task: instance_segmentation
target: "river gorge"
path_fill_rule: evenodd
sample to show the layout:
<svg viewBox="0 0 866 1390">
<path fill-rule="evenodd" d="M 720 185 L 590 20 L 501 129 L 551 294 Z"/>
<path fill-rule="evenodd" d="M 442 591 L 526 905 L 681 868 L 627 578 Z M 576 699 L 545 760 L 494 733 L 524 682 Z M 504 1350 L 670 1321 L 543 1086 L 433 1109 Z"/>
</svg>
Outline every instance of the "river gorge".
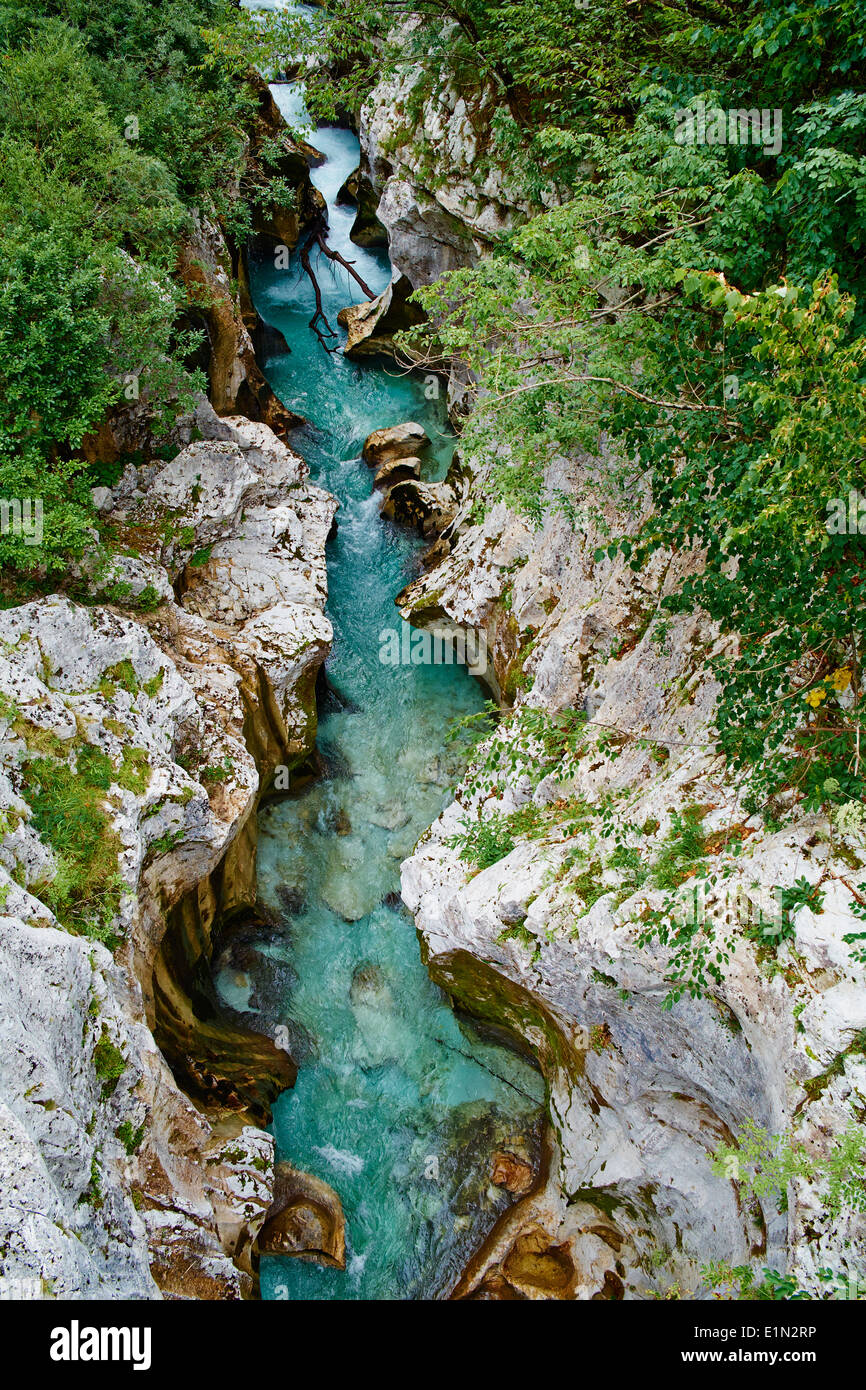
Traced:
<svg viewBox="0 0 866 1390">
<path fill-rule="evenodd" d="M 347 1266 L 344 1272 L 295 1259 L 263 1258 L 262 1290 L 264 1298 L 424 1298 L 444 1294 L 506 1198 L 489 1184 L 490 1168 L 497 1148 L 536 1158 L 544 1083 L 535 1068 L 458 1020 L 422 966 L 413 921 L 399 900 L 399 864 L 442 808 L 460 772 L 460 757 L 445 743 L 450 722 L 480 708 L 484 694 L 465 669 L 451 665 L 383 664 L 381 634 L 399 625 L 393 599 L 415 573 L 423 542 L 380 516 L 380 496 L 360 452 L 367 435 L 412 419 L 427 431 L 425 478 L 443 478 L 455 446 L 438 380 L 400 371 L 392 361 L 356 362 L 324 348 L 308 325 L 315 308 L 313 287 L 296 258 L 283 270 L 267 259 L 252 262 L 251 289 L 260 315 L 283 333 L 291 353 L 261 363 L 282 403 L 309 422 L 290 441 L 311 466 L 312 479 L 338 498 L 337 530 L 328 553 L 329 605 L 335 640 L 325 669 L 329 687 L 317 740 L 327 773 L 298 797 L 267 806 L 260 815 L 258 857 L 259 897 L 286 928 L 261 943 L 252 940 L 256 1005 L 274 1023 L 288 1025 L 290 1049 L 300 1064 L 297 1082 L 274 1106 L 277 1156 L 328 1181 L 338 1191 L 347 1219 Z M 349 239 L 356 209 L 336 203 L 338 191 L 359 164 L 359 141 L 350 130 L 320 127 L 307 136 L 325 159 L 311 172 L 327 203 L 328 245 L 346 257 L 377 294 L 392 278 L 387 254 L 358 247 Z M 331 324 L 358 293 L 344 269 L 320 256 L 316 266 L 325 316 Z M 274 86 L 276 99 L 289 124 L 308 133 L 297 87 Z M 244 1005 L 227 969 L 223 997 L 239 1009 Z"/>
<path fill-rule="evenodd" d="M 853 289 L 821 280 L 811 232 L 789 262 L 776 253 L 798 218 L 855 168 L 844 151 L 820 183 L 832 119 L 785 123 L 779 150 L 676 139 L 687 101 L 722 113 L 723 93 L 703 90 L 724 48 L 623 0 L 574 7 L 570 0 L 301 4 L 158 0 L 147 6 L 15 3 L 0 24 L 0 468 L 22 496 L 0 498 L 0 1295 L 35 1300 L 250 1303 L 475 1301 L 666 1302 L 861 1298 L 866 1255 L 866 821 L 861 764 L 858 537 L 824 532 L 821 487 L 854 500 L 866 412 Z M 755 216 L 751 259 L 733 229 Z"/>
</svg>

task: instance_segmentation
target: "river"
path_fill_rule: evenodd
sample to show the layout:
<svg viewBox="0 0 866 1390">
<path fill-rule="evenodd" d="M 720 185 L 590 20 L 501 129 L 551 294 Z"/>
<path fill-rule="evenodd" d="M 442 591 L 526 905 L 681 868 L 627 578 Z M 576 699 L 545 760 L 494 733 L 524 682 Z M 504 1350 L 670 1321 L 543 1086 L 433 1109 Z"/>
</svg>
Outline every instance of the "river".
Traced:
<svg viewBox="0 0 866 1390">
<path fill-rule="evenodd" d="M 398 1299 L 444 1297 L 469 1254 L 510 1200 L 489 1182 L 493 1153 L 500 1148 L 532 1149 L 544 1094 L 540 1077 L 527 1062 L 458 1019 L 423 967 L 413 921 L 399 900 L 399 865 L 447 801 L 460 764 L 445 738 L 452 719 L 478 710 L 484 694 L 465 669 L 442 665 L 388 666 L 379 661 L 381 632 L 399 626 L 394 597 L 416 570 L 422 543 L 404 529 L 381 519 L 371 471 L 359 455 L 369 432 L 412 419 L 424 425 L 433 442 L 423 476 L 442 477 L 455 447 L 436 386 L 383 360 L 359 365 L 324 349 L 308 325 L 314 310 L 313 289 L 294 255 L 288 270 L 266 261 L 251 266 L 252 294 L 262 317 L 282 331 L 291 351 L 261 364 L 280 399 L 309 422 L 290 442 L 309 464 L 313 480 L 340 499 L 337 535 L 329 544 L 329 607 L 335 637 L 326 673 L 337 694 L 321 711 L 318 744 L 328 771 L 300 796 L 267 805 L 260 814 L 259 897 L 277 925 L 246 946 L 245 970 L 225 969 L 217 981 L 224 1000 L 256 1026 L 256 1017 L 284 1024 L 300 1067 L 296 1086 L 278 1099 L 272 1119 L 278 1157 L 323 1178 L 339 1193 L 348 1223 L 346 1271 L 295 1258 L 264 1256 L 260 1279 L 264 1299 Z M 355 209 L 336 205 L 336 193 L 359 160 L 359 141 L 350 130 L 319 127 L 308 138 L 327 158 L 312 174 L 328 205 L 329 241 L 378 293 L 392 274 L 386 252 L 358 248 L 349 237 Z M 364 297 L 343 269 L 314 252 L 327 320 L 335 327 L 337 310 Z M 272 91 L 291 126 L 306 119 L 298 86 L 276 84 Z"/>
</svg>

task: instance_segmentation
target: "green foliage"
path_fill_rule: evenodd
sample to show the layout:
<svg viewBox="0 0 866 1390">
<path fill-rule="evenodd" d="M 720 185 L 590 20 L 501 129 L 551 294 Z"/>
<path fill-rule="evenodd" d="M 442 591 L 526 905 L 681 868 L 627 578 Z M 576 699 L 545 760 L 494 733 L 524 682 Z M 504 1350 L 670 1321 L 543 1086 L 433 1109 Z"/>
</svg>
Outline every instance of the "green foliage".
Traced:
<svg viewBox="0 0 866 1390">
<path fill-rule="evenodd" d="M 459 859 L 470 864 L 478 871 L 484 870 L 508 855 L 515 846 L 515 842 L 505 817 L 498 813 L 484 819 L 464 818 L 461 830 L 448 840 L 448 845 L 459 850 Z"/>
<path fill-rule="evenodd" d="M 714 1173 L 737 1182 L 746 1193 L 758 1199 L 773 1197 L 784 1204 L 789 1183 L 798 1178 L 819 1186 L 826 1213 L 835 1220 L 846 1210 L 866 1212 L 866 1129 L 852 1123 L 844 1133 L 836 1138 L 828 1154 L 819 1159 L 789 1136 L 769 1133 L 764 1127 L 747 1119 L 732 1146 L 722 1145 L 715 1151 L 711 1167 Z"/>
<path fill-rule="evenodd" d="M 673 810 L 671 816 L 671 825 L 653 867 L 653 880 L 657 887 L 667 890 L 676 889 L 688 878 L 694 875 L 697 863 L 706 856 L 706 837 L 702 827 L 704 813 L 702 807 L 688 807 L 681 814 Z"/>
<path fill-rule="evenodd" d="M 467 791 L 497 794 L 502 786 L 523 777 L 536 787 L 546 773 L 555 769 L 558 780 L 565 780 L 586 744 L 586 715 L 581 711 L 567 709 L 556 713 L 524 705 L 500 717 L 496 706 L 488 701 L 482 711 L 455 722 L 448 734 L 449 741 L 462 741 L 472 764 L 464 782 Z M 492 733 L 494 719 L 499 721 Z"/>
<path fill-rule="evenodd" d="M 801 1301 L 858 1299 L 863 1280 L 836 1273 L 829 1268 L 818 1269 L 816 1273 L 823 1286 L 821 1293 L 804 1290 L 793 1277 L 766 1266 L 760 1271 L 763 1277 L 759 1279 L 753 1266 L 743 1265 L 733 1267 L 725 1261 L 713 1261 L 701 1268 L 701 1276 L 706 1285 L 719 1296 L 734 1297 L 739 1300 L 754 1301 Z"/>
<path fill-rule="evenodd" d="M 0 398 L 0 498 L 41 499 L 44 529 L 37 543 L 7 527 L 0 537 L 0 562 L 20 575 L 58 576 L 93 543 L 92 485 L 108 483 L 86 463 L 83 446 L 135 381 L 153 436 L 158 438 L 206 384 L 201 372 L 186 367 L 200 335 L 179 328 L 187 295 L 175 277 L 179 241 L 192 227 L 191 208 L 200 209 L 240 237 L 250 230 L 254 205 L 290 204 L 293 194 L 279 170 L 287 146 L 253 136 L 260 98 L 241 73 L 212 60 L 211 37 L 234 22 L 235 8 L 228 0 L 109 0 L 97 7 L 85 0 L 0 0 Z M 143 610 L 158 606 L 158 595 L 151 588 L 130 604 Z"/>
<path fill-rule="evenodd" d="M 637 487 L 647 488 L 654 510 L 638 535 L 611 541 L 609 551 L 639 568 L 660 550 L 705 553 L 707 564 L 664 600 L 669 611 L 702 605 L 725 631 L 741 637 L 707 661 L 720 683 L 718 747 L 753 783 L 756 808 L 792 785 L 810 808 L 861 798 L 864 791 L 857 737 L 862 711 L 860 652 L 864 587 L 861 537 L 827 531 L 827 504 L 860 485 L 866 435 L 866 231 L 866 50 L 857 0 L 800 5 L 752 0 L 670 6 L 613 1 L 584 10 L 563 0 L 540 6 L 533 0 L 427 0 L 413 32 L 382 38 L 409 6 L 327 0 L 308 40 L 340 59 L 336 81 L 322 68 L 310 81 L 313 98 L 355 104 L 381 73 L 424 69 L 406 104 L 407 135 L 417 128 L 422 104 L 448 82 L 492 98 L 491 141 L 478 158 L 503 165 L 538 209 L 476 266 L 450 274 L 416 295 L 431 317 L 403 341 L 435 367 L 457 355 L 470 367 L 477 404 L 464 429 L 464 449 L 482 469 L 488 493 L 520 508 L 537 524 L 556 501 L 545 480 L 544 461 L 561 452 L 584 450 L 598 457 L 600 435 L 616 443 L 616 457 L 603 454 L 588 496 L 571 500 L 576 512 L 601 521 L 612 498 L 628 513 Z M 677 112 L 701 100 L 725 110 L 781 110 L 782 145 L 678 143 Z"/>
<path fill-rule="evenodd" d="M 123 884 L 118 868 L 118 855 L 122 847 L 103 805 L 106 789 L 116 777 L 109 758 L 88 744 L 78 751 L 76 772 L 65 762 L 52 757 L 29 757 L 24 767 L 27 775 L 24 794 L 31 808 L 31 824 L 55 854 L 56 872 L 52 879 L 35 887 L 35 891 L 68 930 L 102 941 L 112 950 L 119 943 L 115 931 Z"/>
<path fill-rule="evenodd" d="M 141 795 L 146 791 L 151 779 L 152 773 L 146 750 L 123 746 L 121 767 L 116 771 L 112 770 L 112 777 L 121 787 L 132 792 L 137 795 Z"/>
<path fill-rule="evenodd" d="M 129 1120 L 122 1122 L 117 1128 L 115 1132 L 125 1148 L 128 1155 L 132 1156 L 139 1148 L 144 1138 L 146 1127 L 144 1122 L 136 1129 Z"/>
<path fill-rule="evenodd" d="M 175 322 L 182 298 L 171 277 L 177 239 L 188 218 L 165 167 L 124 139 L 101 98 L 86 51 L 77 35 L 55 24 L 38 39 L 24 26 L 18 45 L 3 52 L 2 36 L 9 26 L 9 12 L 0 9 L 0 255 L 5 270 L 0 284 L 0 391 L 6 408 L 0 418 L 0 496 L 42 499 L 45 532 L 37 546 L 8 530 L 0 539 L 0 560 L 25 572 L 41 565 L 57 571 L 92 542 L 91 482 L 79 454 L 83 439 L 122 397 L 125 378 L 142 377 L 156 425 L 186 405 L 201 379 L 187 373 L 182 362 L 192 343 L 189 335 L 175 333 Z M 17 6 L 19 20 L 27 7 Z"/>
</svg>

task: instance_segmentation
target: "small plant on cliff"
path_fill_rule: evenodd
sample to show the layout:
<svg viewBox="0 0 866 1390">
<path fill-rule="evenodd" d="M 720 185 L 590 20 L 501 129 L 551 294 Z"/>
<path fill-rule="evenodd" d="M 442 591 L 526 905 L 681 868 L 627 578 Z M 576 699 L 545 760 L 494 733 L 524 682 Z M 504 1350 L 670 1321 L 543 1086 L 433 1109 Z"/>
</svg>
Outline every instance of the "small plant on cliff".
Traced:
<svg viewBox="0 0 866 1390">
<path fill-rule="evenodd" d="M 103 1100 L 113 1093 L 126 1068 L 126 1059 L 112 1041 L 104 1024 L 101 1034 L 95 1046 L 93 1054 L 94 1067 L 97 1077 L 102 1083 L 102 1094 Z"/>
<path fill-rule="evenodd" d="M 682 814 L 674 810 L 671 814 L 671 825 L 653 866 L 652 876 L 656 886 L 665 890 L 676 889 L 689 878 L 694 876 L 699 863 L 706 856 L 706 836 L 702 828 L 704 815 L 702 808 L 693 806 L 684 808 Z"/>
<path fill-rule="evenodd" d="M 744 1192 L 756 1198 L 774 1197 L 785 1210 L 788 1185 L 798 1178 L 819 1188 L 828 1218 L 836 1219 L 845 1211 L 866 1212 L 866 1129 L 852 1122 L 843 1134 L 837 1137 L 827 1155 L 816 1157 L 791 1135 L 773 1134 L 752 1120 L 746 1120 L 733 1145 L 722 1145 L 715 1150 L 711 1165 L 714 1173 L 738 1183 Z"/>
<path fill-rule="evenodd" d="M 480 872 L 508 855 L 516 845 L 505 818 L 498 812 L 483 820 L 464 818 L 461 830 L 447 841 L 449 846 L 459 850 L 459 859 L 472 865 L 476 872 Z"/>
<path fill-rule="evenodd" d="M 498 791 L 500 785 L 524 777 L 535 787 L 548 772 L 554 772 L 558 780 L 566 780 L 586 746 L 586 714 L 581 710 L 567 709 L 554 713 L 535 707 L 522 706 L 501 716 L 496 706 L 489 701 L 481 712 L 456 721 L 449 732 L 449 741 L 462 740 L 471 763 L 463 783 L 469 793 Z"/>
<path fill-rule="evenodd" d="M 146 1127 L 144 1122 L 136 1129 L 130 1121 L 123 1121 L 117 1128 L 115 1132 L 126 1150 L 127 1154 L 131 1156 L 138 1150 L 143 1140 Z"/>
<path fill-rule="evenodd" d="M 836 1273 L 828 1268 L 817 1269 L 816 1274 L 824 1289 L 818 1292 L 803 1289 L 794 1277 L 765 1266 L 759 1271 L 750 1265 L 732 1266 L 727 1261 L 713 1261 L 701 1268 L 701 1278 L 715 1296 L 747 1301 L 787 1301 L 844 1300 L 860 1298 L 863 1281 L 855 1275 L 850 1276 Z"/>
</svg>

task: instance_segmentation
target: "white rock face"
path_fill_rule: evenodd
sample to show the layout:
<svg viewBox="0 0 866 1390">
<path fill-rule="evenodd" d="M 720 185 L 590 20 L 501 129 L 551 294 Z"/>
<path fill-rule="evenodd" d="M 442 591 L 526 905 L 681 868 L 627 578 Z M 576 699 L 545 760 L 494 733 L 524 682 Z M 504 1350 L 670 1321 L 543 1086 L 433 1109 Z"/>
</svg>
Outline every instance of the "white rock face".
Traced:
<svg viewBox="0 0 866 1390">
<path fill-rule="evenodd" d="M 316 736 L 312 683 L 331 642 L 324 549 L 337 502 L 306 482 L 306 467 L 265 427 L 237 418 L 218 422 L 219 439 L 193 442 L 174 461 L 125 474 L 109 501 L 111 522 L 137 547 L 138 558 L 122 559 L 106 582 L 151 598 L 137 617 L 107 606 L 83 607 L 57 595 L 0 613 L 0 1057 L 0 1276 L 44 1295 L 65 1298 L 241 1297 L 250 1291 L 249 1247 L 271 1201 L 273 1146 L 270 1136 L 239 1118 L 207 1116 L 182 1093 L 154 1042 L 151 973 L 170 907 L 213 872 L 256 806 L 260 775 L 270 776 L 276 756 L 301 757 Z M 41 767 L 91 776 L 95 758 L 103 774 L 97 799 L 117 861 L 117 890 L 107 926 L 122 942 L 114 954 L 101 942 L 63 927 L 63 860 L 36 824 Z M 273 748 L 250 747 L 245 729 L 264 702 Z"/>
<path fill-rule="evenodd" d="M 360 141 L 374 187 L 381 197 L 376 214 L 388 231 L 391 262 L 417 286 L 429 284 L 448 271 L 475 263 L 496 238 L 530 210 L 529 204 L 496 156 L 491 143 L 490 120 L 496 103 L 492 89 L 483 86 L 469 96 L 446 84 L 425 101 L 420 119 L 412 113 L 414 88 L 425 78 L 418 67 L 379 83 L 361 110 Z M 411 20 L 393 37 L 404 43 L 419 21 Z M 444 25 L 440 41 L 446 46 L 453 25 Z"/>
<path fill-rule="evenodd" d="M 866 847 L 830 833 L 825 817 L 801 814 L 777 831 L 748 813 L 709 747 L 717 688 L 699 672 L 699 659 L 718 646 L 718 633 L 700 612 L 671 618 L 660 631 L 658 603 L 688 560 L 658 561 L 637 575 L 618 561 L 593 562 L 598 536 L 574 532 L 562 513 L 548 516 L 540 534 L 498 505 L 480 526 L 467 526 L 448 557 L 404 593 L 402 613 L 438 625 L 438 614 L 484 631 L 494 667 L 488 682 L 520 706 L 588 715 L 583 755 L 550 762 L 540 780 L 515 770 L 501 775 L 495 795 L 462 791 L 403 866 L 403 895 L 423 935 L 434 976 L 461 999 L 520 1032 L 535 1050 L 548 1078 L 555 1145 L 551 1181 L 540 1194 L 524 1199 L 460 1292 L 495 1290 L 503 1281 L 530 1297 L 646 1297 L 650 1289 L 701 1290 L 700 1267 L 713 1259 L 788 1269 L 808 1288 L 818 1288 L 817 1268 L 862 1274 L 866 1261 L 866 1220 L 850 1212 L 833 1218 L 805 1180 L 792 1182 L 786 1215 L 771 1196 L 757 1210 L 741 1197 L 737 1182 L 712 1174 L 710 1156 L 751 1118 L 772 1133 L 792 1132 L 820 1164 L 841 1132 L 864 1115 L 866 975 L 841 938 L 859 928 L 848 886 L 866 858 Z M 711 875 L 697 901 L 732 956 L 704 994 L 661 1008 L 670 988 L 670 956 L 657 942 L 639 943 L 648 915 L 667 901 L 655 877 L 686 807 L 695 807 L 704 849 L 684 866 L 677 918 L 687 921 L 703 871 Z M 475 876 L 448 841 L 468 823 L 522 807 L 537 817 L 531 835 L 513 833 L 514 848 Z M 801 877 L 822 887 L 823 911 L 798 910 L 792 940 L 760 951 L 746 931 L 760 916 L 779 917 L 777 891 Z M 592 462 L 552 464 L 550 485 L 584 496 Z M 551 1282 L 532 1285 L 531 1252 L 549 1261 Z M 609 516 L 614 533 L 639 521 L 640 502 L 629 518 Z"/>
</svg>

